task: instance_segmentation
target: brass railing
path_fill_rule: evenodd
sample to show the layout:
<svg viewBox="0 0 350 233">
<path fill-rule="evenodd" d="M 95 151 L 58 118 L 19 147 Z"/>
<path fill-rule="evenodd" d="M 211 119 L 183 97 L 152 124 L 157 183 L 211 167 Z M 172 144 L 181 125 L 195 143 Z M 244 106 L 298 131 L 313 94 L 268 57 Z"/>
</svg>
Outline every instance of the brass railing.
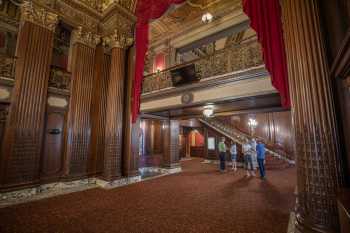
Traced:
<svg viewBox="0 0 350 233">
<path fill-rule="evenodd" d="M 15 63 L 16 59 L 13 57 L 8 56 L 6 55 L 0 54 L 0 77 L 8 78 L 10 79 L 14 79 L 15 77 Z"/>
<path fill-rule="evenodd" d="M 55 66 L 51 67 L 49 82 L 49 87 L 53 87 L 53 88 L 69 90 L 70 89 L 71 77 L 71 73 L 68 72 L 64 69 L 57 67 L 53 67 Z"/>
<path fill-rule="evenodd" d="M 238 45 L 234 45 L 228 48 L 223 49 L 216 52 L 212 55 L 202 58 L 197 59 L 190 62 L 169 68 L 160 72 L 155 73 L 148 75 L 144 77 L 143 86 L 143 93 L 147 93 L 167 88 L 172 87 L 172 84 L 170 71 L 181 67 L 190 64 L 194 64 L 196 71 L 201 79 L 209 78 L 215 76 L 222 75 L 228 73 L 247 69 L 258 66 L 263 64 L 263 62 L 260 45 L 256 40 L 250 40 Z"/>
</svg>

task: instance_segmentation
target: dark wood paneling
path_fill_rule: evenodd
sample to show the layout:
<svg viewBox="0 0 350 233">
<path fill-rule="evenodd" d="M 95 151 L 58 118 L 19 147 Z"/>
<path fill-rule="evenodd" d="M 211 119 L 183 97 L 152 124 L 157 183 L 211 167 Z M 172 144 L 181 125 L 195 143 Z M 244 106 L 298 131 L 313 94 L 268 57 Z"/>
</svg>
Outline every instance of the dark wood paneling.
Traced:
<svg viewBox="0 0 350 233">
<path fill-rule="evenodd" d="M 94 65 L 95 49 L 89 47 L 82 44 L 75 44 L 73 48 L 72 67 L 72 85 L 69 111 L 68 118 L 67 156 L 66 174 L 69 178 L 86 176 L 88 171 L 88 159 L 91 154 L 89 149 L 90 145 L 91 123 L 91 119 L 90 115 L 94 80 Z"/>
<path fill-rule="evenodd" d="M 46 124 L 44 138 L 44 146 L 42 159 L 40 179 L 43 180 L 54 180 L 62 175 L 63 165 L 63 141 L 65 118 L 65 112 L 58 112 L 52 111 L 54 112 L 48 112 L 46 118 Z"/>
<path fill-rule="evenodd" d="M 104 49 L 101 45 L 96 48 L 95 61 L 93 97 L 92 101 L 91 112 L 92 123 L 91 134 L 91 155 L 89 161 L 89 175 L 97 174 L 101 174 L 103 170 L 104 163 L 105 135 L 106 111 L 107 105 L 107 93 L 109 76 L 110 68 L 110 55 L 104 54 Z"/>
<path fill-rule="evenodd" d="M 112 48 L 111 61 L 111 65 L 110 76 L 108 86 L 107 103 L 106 122 L 105 141 L 104 164 L 104 168 L 103 175 L 106 180 L 112 180 L 117 178 L 122 175 L 122 161 L 123 125 L 124 103 L 124 90 L 125 68 L 125 50 L 121 48 Z"/>
<path fill-rule="evenodd" d="M 133 176 L 138 174 L 139 145 L 140 141 L 139 139 L 140 129 L 140 120 L 138 120 L 133 125 L 132 120 L 132 89 L 134 77 L 135 67 L 135 47 L 131 47 L 128 52 L 127 77 L 127 86 L 125 95 L 124 130 L 124 142 L 125 148 L 124 146 L 123 161 L 123 176 Z"/>
<path fill-rule="evenodd" d="M 15 83 L 12 95 L 12 102 L 9 115 L 9 119 L 5 133 L 2 151 L 1 172 L 2 184 L 6 186 L 32 184 L 38 181 L 40 170 L 40 156 L 42 147 L 46 101 L 53 44 L 53 32 L 32 23 L 26 22 L 21 26 L 18 39 L 17 50 L 17 56 L 15 78 Z"/>
<path fill-rule="evenodd" d="M 168 121 L 163 121 L 163 139 L 162 137 L 163 143 L 163 166 L 167 167 L 171 167 L 179 163 L 179 130 L 180 132 L 179 125 L 179 121 L 175 120 L 166 120 Z"/>
</svg>

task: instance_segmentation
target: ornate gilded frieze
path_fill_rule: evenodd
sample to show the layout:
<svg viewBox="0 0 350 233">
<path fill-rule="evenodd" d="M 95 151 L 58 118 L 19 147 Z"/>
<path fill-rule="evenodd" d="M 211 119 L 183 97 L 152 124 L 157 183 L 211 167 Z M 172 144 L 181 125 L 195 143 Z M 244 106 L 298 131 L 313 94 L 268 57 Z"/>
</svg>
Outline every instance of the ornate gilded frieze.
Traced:
<svg viewBox="0 0 350 233">
<path fill-rule="evenodd" d="M 35 4 L 31 2 L 25 1 L 21 6 L 21 21 L 23 22 L 27 21 L 38 25 L 48 29 L 52 31 L 54 31 L 56 26 L 58 22 L 58 15 L 54 14 L 55 13 L 50 12 L 44 8 L 40 7 Z"/>
<path fill-rule="evenodd" d="M 255 40 L 238 45 L 233 45 L 217 52 L 209 56 L 195 60 L 192 62 L 195 66 L 196 71 L 198 76 L 202 79 L 208 78 L 225 74 L 233 72 L 247 69 L 258 66 L 264 64 L 262 57 L 260 44 Z M 171 68 L 164 71 L 155 73 L 145 76 L 143 83 L 143 93 L 155 91 L 167 88 L 172 87 L 171 74 Z"/>
<path fill-rule="evenodd" d="M 113 34 L 110 35 L 103 38 L 103 42 L 106 47 L 111 48 L 111 49 L 116 47 L 119 48 L 126 48 L 132 45 L 133 41 L 133 38 L 117 29 L 115 29 Z"/>
<path fill-rule="evenodd" d="M 11 78 L 9 79 L 14 79 L 15 75 L 15 59 L 10 57 L 4 56 L 0 56 L 0 77 Z"/>
<path fill-rule="evenodd" d="M 78 27 L 78 29 L 74 30 L 72 33 L 72 37 L 71 42 L 73 45 L 77 43 L 79 43 L 83 44 L 92 48 L 95 48 L 97 44 L 99 44 L 101 40 L 101 37 L 98 35 L 94 33 L 86 31 L 84 31 L 82 27 Z"/>
<path fill-rule="evenodd" d="M 49 85 L 49 87 L 53 87 L 59 89 L 69 90 L 70 88 L 71 78 L 71 74 L 61 69 L 56 68 L 52 68 L 50 72 Z"/>
</svg>

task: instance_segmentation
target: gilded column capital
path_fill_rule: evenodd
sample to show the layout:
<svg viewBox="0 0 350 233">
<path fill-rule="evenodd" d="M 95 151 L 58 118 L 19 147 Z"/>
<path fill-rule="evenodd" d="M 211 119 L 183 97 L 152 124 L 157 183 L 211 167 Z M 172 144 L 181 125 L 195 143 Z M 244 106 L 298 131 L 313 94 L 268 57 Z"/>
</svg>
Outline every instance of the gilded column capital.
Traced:
<svg viewBox="0 0 350 233">
<path fill-rule="evenodd" d="M 58 15 L 51 12 L 50 12 L 44 8 L 38 6 L 29 1 L 25 1 L 21 6 L 21 21 L 24 22 L 30 22 L 45 28 L 49 29 L 50 31 L 54 31 L 58 22 Z"/>
<path fill-rule="evenodd" d="M 96 34 L 91 32 L 83 31 L 82 27 L 79 27 L 75 30 L 74 31 L 73 29 L 71 42 L 74 46 L 74 44 L 79 43 L 83 44 L 92 48 L 94 48 L 100 43 L 101 39 L 101 37 L 100 36 Z"/>
<path fill-rule="evenodd" d="M 124 33 L 117 29 L 115 29 L 113 33 L 103 38 L 103 43 L 111 49 L 114 48 L 120 48 L 124 49 L 132 45 L 133 43 L 133 38 L 129 37 L 126 33 Z"/>
</svg>

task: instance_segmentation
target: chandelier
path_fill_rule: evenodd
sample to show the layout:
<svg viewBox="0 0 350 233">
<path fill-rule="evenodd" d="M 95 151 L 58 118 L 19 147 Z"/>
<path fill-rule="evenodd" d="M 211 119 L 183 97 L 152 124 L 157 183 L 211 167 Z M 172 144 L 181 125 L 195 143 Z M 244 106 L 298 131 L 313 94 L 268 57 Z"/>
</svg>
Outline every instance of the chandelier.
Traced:
<svg viewBox="0 0 350 233">
<path fill-rule="evenodd" d="M 203 114 L 206 118 L 209 118 L 213 116 L 214 114 L 214 106 L 212 105 L 208 105 L 204 107 Z"/>
</svg>

